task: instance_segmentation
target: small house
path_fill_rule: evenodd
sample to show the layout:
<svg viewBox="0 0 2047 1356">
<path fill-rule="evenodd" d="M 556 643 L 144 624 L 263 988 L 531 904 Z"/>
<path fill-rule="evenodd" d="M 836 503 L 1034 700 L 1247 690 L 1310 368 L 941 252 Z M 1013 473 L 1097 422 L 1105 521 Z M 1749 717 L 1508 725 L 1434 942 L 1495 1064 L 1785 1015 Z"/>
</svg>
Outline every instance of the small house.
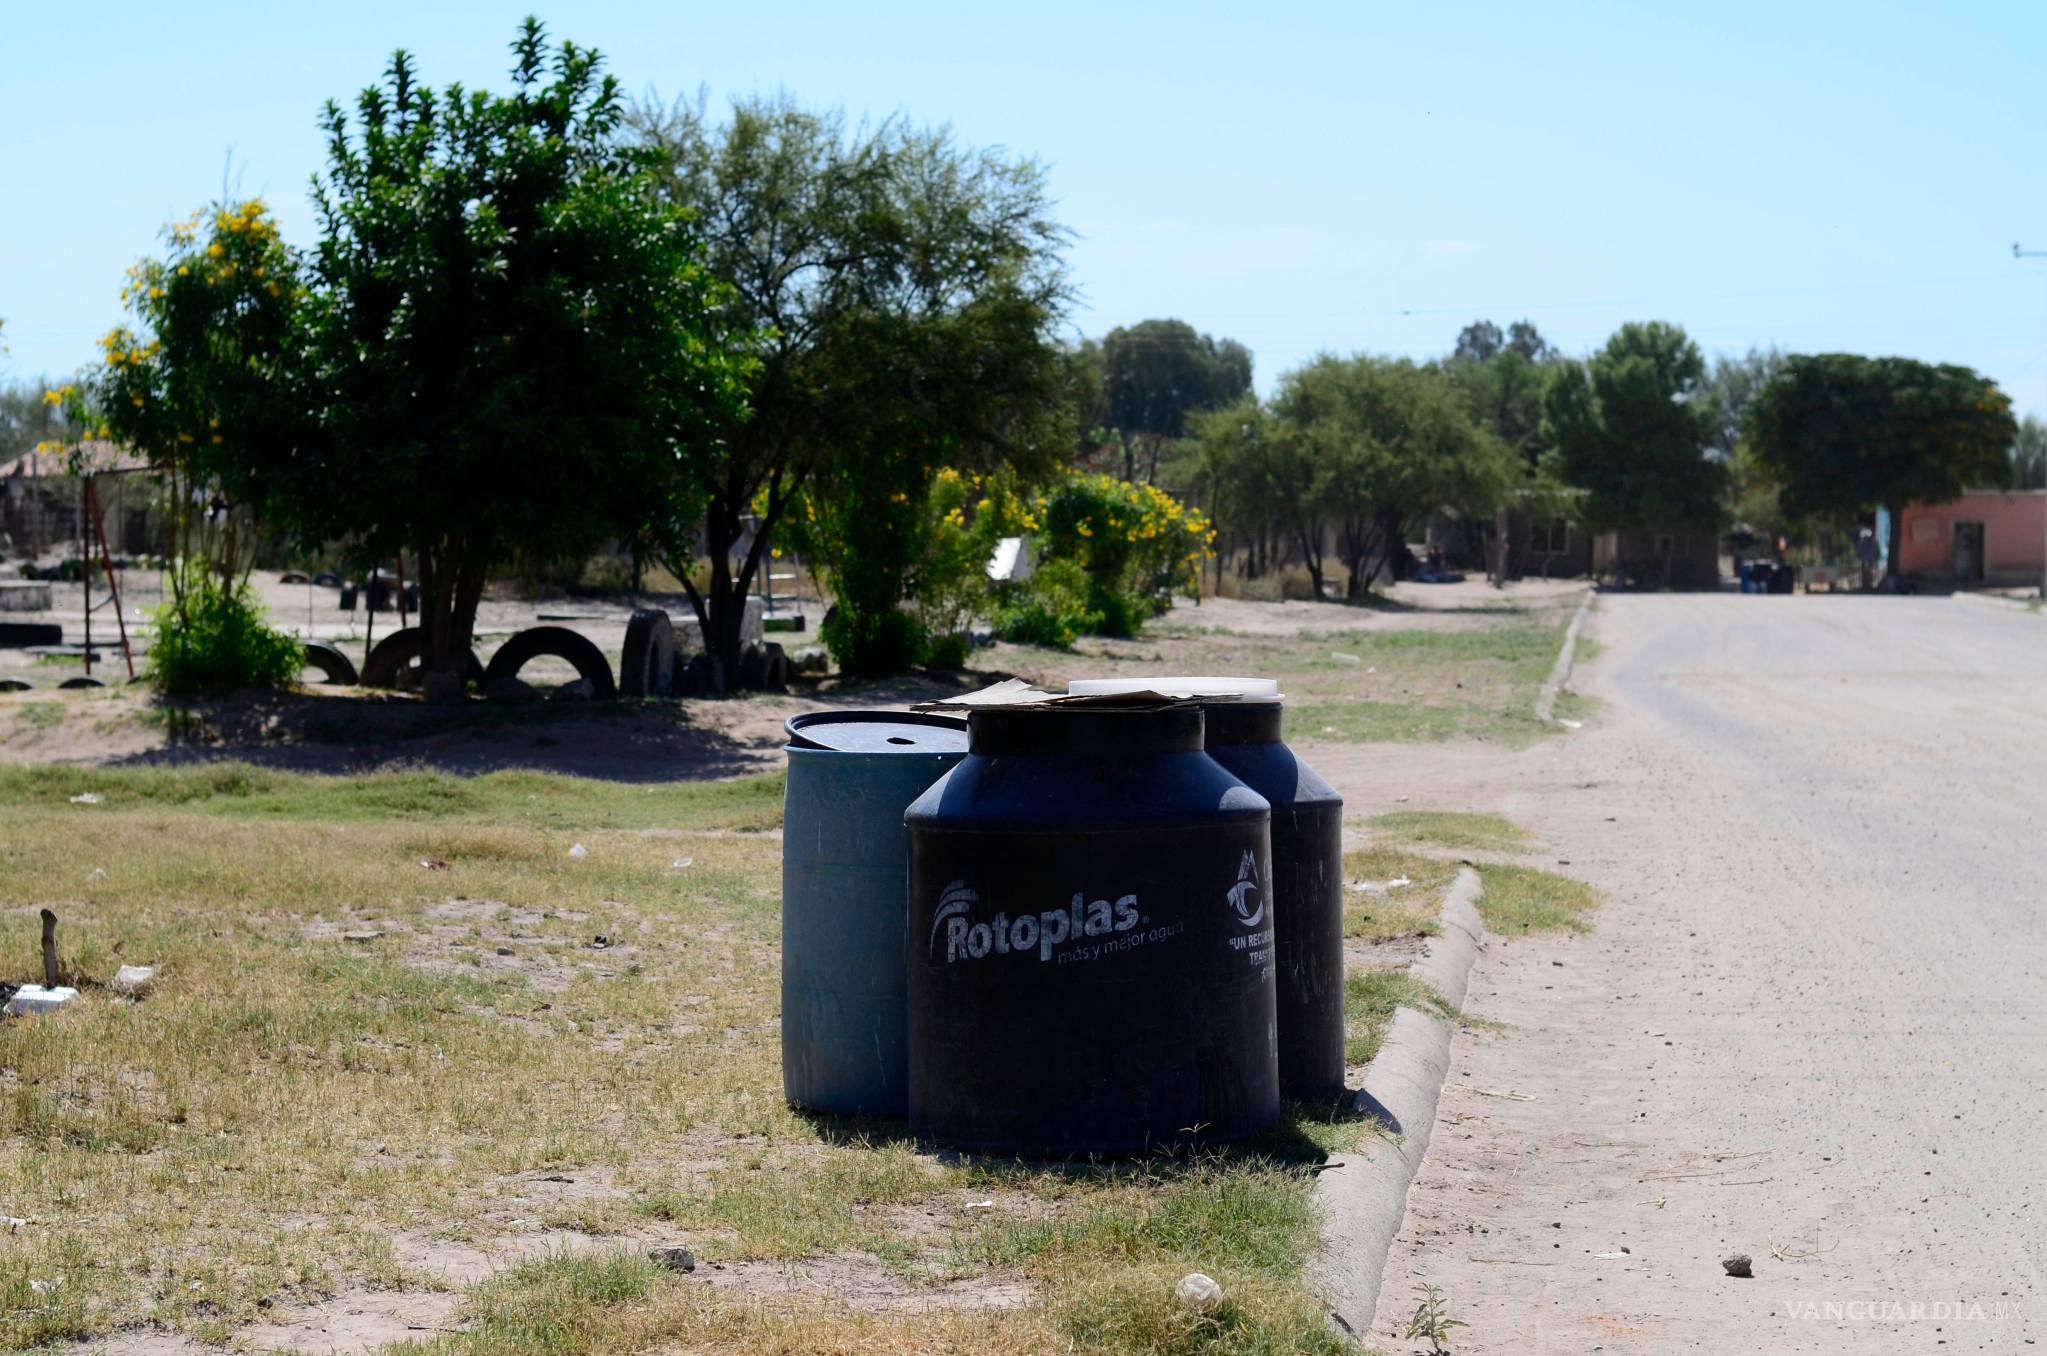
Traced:
<svg viewBox="0 0 2047 1356">
<path fill-rule="evenodd" d="M 1944 504 L 1908 504 L 1900 517 L 1897 570 L 1901 574 L 1963 586 L 1976 585 L 2006 586 L 2039 584 L 2047 564 L 2047 490 L 1997 491 L 1972 491 Z"/>
</svg>

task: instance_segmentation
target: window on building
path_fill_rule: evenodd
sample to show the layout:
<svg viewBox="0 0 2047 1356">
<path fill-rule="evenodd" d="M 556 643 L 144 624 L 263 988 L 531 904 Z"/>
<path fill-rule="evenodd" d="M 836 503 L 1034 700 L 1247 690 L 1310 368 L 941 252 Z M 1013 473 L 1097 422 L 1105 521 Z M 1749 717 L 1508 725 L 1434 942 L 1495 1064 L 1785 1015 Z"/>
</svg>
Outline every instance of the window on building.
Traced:
<svg viewBox="0 0 2047 1356">
<path fill-rule="evenodd" d="M 1538 553 L 1563 553 L 1569 551 L 1569 525 L 1566 519 L 1558 517 L 1545 522 L 1537 521 L 1531 528 L 1532 550 Z"/>
</svg>

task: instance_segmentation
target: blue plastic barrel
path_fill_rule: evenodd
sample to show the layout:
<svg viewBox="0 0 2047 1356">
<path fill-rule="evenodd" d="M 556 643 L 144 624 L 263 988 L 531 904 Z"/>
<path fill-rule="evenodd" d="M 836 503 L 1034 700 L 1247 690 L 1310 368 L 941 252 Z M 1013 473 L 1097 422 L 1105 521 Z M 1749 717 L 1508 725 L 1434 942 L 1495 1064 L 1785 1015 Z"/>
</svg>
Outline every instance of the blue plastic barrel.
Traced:
<svg viewBox="0 0 2047 1356">
<path fill-rule="evenodd" d="M 790 719 L 783 844 L 782 1037 L 785 1096 L 793 1104 L 836 1114 L 901 1117 L 907 1114 L 906 807 L 965 756 L 966 724 L 945 717 L 893 712 L 823 712 Z"/>
</svg>

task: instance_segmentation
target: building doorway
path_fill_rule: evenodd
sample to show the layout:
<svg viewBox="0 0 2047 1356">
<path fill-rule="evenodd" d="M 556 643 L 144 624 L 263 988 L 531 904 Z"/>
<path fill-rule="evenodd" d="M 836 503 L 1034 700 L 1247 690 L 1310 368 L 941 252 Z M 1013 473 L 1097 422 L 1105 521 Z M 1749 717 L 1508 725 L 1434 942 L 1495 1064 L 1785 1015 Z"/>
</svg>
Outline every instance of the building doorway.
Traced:
<svg viewBox="0 0 2047 1356">
<path fill-rule="evenodd" d="M 1985 525 L 1981 522 L 1959 522 L 1953 523 L 1952 568 L 1955 581 L 1962 583 L 1982 582 L 1984 575 Z"/>
</svg>

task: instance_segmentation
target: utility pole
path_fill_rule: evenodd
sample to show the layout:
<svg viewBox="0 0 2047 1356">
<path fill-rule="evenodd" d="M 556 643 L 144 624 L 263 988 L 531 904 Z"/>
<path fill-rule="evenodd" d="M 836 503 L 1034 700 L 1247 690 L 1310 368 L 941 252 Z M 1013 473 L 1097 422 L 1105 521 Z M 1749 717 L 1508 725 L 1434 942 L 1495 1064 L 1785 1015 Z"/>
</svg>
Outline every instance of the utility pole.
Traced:
<svg viewBox="0 0 2047 1356">
<path fill-rule="evenodd" d="M 2043 600 L 2047 600 L 2047 487 L 2043 487 L 2043 563 L 2040 595 Z M 2013 243 L 2013 258 L 2021 261 L 2028 258 L 2047 258 L 2047 250 L 2023 250 L 2018 242 Z M 2043 470 L 2047 470 L 2047 465 L 2043 465 Z"/>
</svg>

